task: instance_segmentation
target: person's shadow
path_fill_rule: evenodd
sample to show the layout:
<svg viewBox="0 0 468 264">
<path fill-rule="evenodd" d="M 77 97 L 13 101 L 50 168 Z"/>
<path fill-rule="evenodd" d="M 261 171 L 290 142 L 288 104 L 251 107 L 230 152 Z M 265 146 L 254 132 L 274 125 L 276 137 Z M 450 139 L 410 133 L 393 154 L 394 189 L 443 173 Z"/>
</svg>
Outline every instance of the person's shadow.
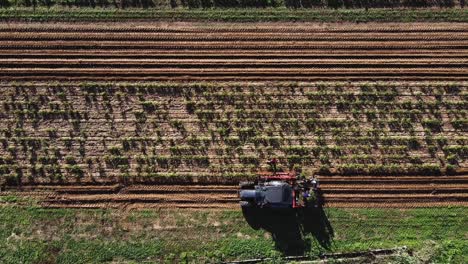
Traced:
<svg viewBox="0 0 468 264">
<path fill-rule="evenodd" d="M 281 210 L 263 209 L 253 208 L 243 209 L 243 214 L 248 224 L 255 229 L 264 229 L 270 233 L 275 243 L 276 248 L 285 255 L 290 256 L 301 256 L 310 251 L 312 243 L 309 234 L 325 249 L 330 249 L 334 235 L 333 229 L 322 206 L 323 200 L 320 193 L 318 193 L 319 201 L 317 205 L 299 209 Z"/>
</svg>

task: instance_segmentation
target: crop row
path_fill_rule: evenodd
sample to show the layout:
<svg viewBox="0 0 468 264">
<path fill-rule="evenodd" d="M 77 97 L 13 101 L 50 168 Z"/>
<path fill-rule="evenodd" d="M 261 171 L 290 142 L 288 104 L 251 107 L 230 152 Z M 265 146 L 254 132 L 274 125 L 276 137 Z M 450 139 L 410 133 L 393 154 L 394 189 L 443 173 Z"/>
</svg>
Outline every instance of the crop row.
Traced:
<svg viewBox="0 0 468 264">
<path fill-rule="evenodd" d="M 3 33 L 0 30 L 0 41 L 8 40 L 11 41 L 24 41 L 35 40 L 39 41 L 58 40 L 91 40 L 112 41 L 116 40 L 125 41 L 168 41 L 172 40 L 183 41 L 231 41 L 241 39 L 248 41 L 268 41 L 272 40 L 281 41 L 320 41 L 324 40 L 329 41 L 395 41 L 411 41 L 418 40 L 422 41 L 457 40 L 467 40 L 468 36 L 465 31 L 457 34 L 450 32 L 438 33 L 440 32 L 422 34 L 419 32 L 408 33 L 402 32 L 389 33 L 375 32 L 371 35 L 359 32 L 357 33 L 321 33 L 313 32 L 307 33 L 303 32 L 297 33 L 284 33 L 280 35 L 272 33 L 255 33 L 219 32 L 215 35 L 207 35 L 206 32 L 187 32 L 181 33 L 177 32 L 165 33 L 150 33 L 146 32 L 142 33 L 129 32 L 108 34 L 104 33 L 96 33 L 88 32 L 84 35 L 83 32 L 63 33 L 38 32 L 26 33 L 25 32 Z"/>
<path fill-rule="evenodd" d="M 65 181 L 73 179 L 114 181 L 116 176 L 135 177 L 149 177 L 185 173 L 193 175 L 251 175 L 256 168 L 264 166 L 264 160 L 274 156 L 279 157 L 285 169 L 300 166 L 311 168 L 322 174 L 450 174 L 465 169 L 467 156 L 466 121 L 466 83 L 398 83 L 316 83 L 250 84 L 244 83 L 222 84 L 202 83 L 192 84 L 148 83 L 135 84 L 107 83 L 61 84 L 57 83 L 2 83 L 0 136 L 1 172 L 7 181 Z"/>
<path fill-rule="evenodd" d="M 0 7 L 15 7 L 24 6 L 34 8 L 40 6 L 50 8 L 54 6 L 60 6 L 63 8 L 74 8 L 78 7 L 89 8 L 107 8 L 110 6 L 117 9 L 134 8 L 143 8 L 145 9 L 157 7 L 170 8 L 201 8 L 205 9 L 216 8 L 275 8 L 279 7 L 315 9 L 330 8 L 334 9 L 343 8 L 349 9 L 356 8 L 360 9 L 363 8 L 367 10 L 370 8 L 416 8 L 429 7 L 452 8 L 459 4 L 462 9 L 465 5 L 465 0 L 456 1 L 454 0 L 377 0 L 310 0 L 303 1 L 295 0 L 287 0 L 283 2 L 260 0 L 200 0 L 182 1 L 174 0 L 169 2 L 157 0 L 147 0 L 135 2 L 136 1 L 121 0 L 112 2 L 107 0 L 70 2 L 64 1 L 26 1 L 20 2 L 5 0 L 0 3 Z"/>
<path fill-rule="evenodd" d="M 116 83 L 96 82 L 65 83 L 57 82 L 35 83 L 28 82 L 6 83 L 1 84 L 6 91 L 12 90 L 19 94 L 28 91 L 33 91 L 33 94 L 43 94 L 42 92 L 50 93 L 54 94 L 66 91 L 68 96 L 73 96 L 78 91 L 95 94 L 106 93 L 110 96 L 114 95 L 120 92 L 131 95 L 140 94 L 146 95 L 155 94 L 165 95 L 172 94 L 203 94 L 207 93 L 214 94 L 221 94 L 225 93 L 230 94 L 242 93 L 251 94 L 258 90 L 263 91 L 261 95 L 280 92 L 287 93 L 295 92 L 299 93 L 309 90 L 313 91 L 336 92 L 344 92 L 360 90 L 364 92 L 394 90 L 396 89 L 402 93 L 417 90 L 424 91 L 429 94 L 432 91 L 452 93 L 462 90 L 466 91 L 468 84 L 464 82 L 440 82 L 442 81 L 430 82 L 355 82 L 351 83 L 345 82 L 277 82 L 273 87 L 267 86 L 261 82 L 243 82 L 223 83 L 201 82 L 188 83 L 166 82 L 152 82 L 132 83 L 120 82 Z M 70 91 L 71 86 L 75 88 L 75 91 Z"/>
<path fill-rule="evenodd" d="M 458 109 L 465 112 L 466 101 L 457 100 L 437 100 L 428 101 L 432 98 L 426 98 L 425 102 L 416 96 L 402 100 L 398 97 L 390 98 L 386 100 L 381 99 L 375 100 L 364 100 L 358 97 L 355 101 L 351 100 L 336 99 L 332 97 L 327 100 L 309 100 L 298 97 L 296 101 L 291 99 L 265 101 L 247 97 L 243 100 L 244 104 L 234 98 L 231 100 L 227 99 L 221 100 L 208 100 L 206 97 L 196 101 L 193 100 L 178 102 L 186 105 L 186 111 L 195 112 L 195 108 L 206 111 L 225 110 L 232 108 L 231 112 L 252 112 L 256 111 L 261 112 L 267 109 L 275 109 L 276 112 L 284 111 L 284 109 L 291 109 L 296 111 L 313 112 L 315 108 L 332 108 L 343 111 L 352 109 L 355 113 L 370 111 L 372 109 L 357 109 L 376 107 L 375 112 L 386 113 L 381 109 L 396 113 L 399 111 L 406 113 L 422 114 L 428 110 L 432 112 L 441 112 L 436 108 Z M 36 101 L 22 101 L 12 98 L 12 101 L 4 101 L 3 104 L 4 111 L 13 111 L 17 114 L 23 114 L 27 115 L 37 113 L 40 111 L 48 111 L 73 115 L 75 113 L 79 114 L 80 112 L 71 109 L 71 104 L 50 100 L 39 100 L 43 102 L 41 104 Z M 173 111 L 179 111 L 184 109 L 175 109 L 175 105 L 170 107 L 165 102 L 152 101 L 140 101 L 139 103 L 147 113 L 168 111 L 169 107 Z M 109 108 L 113 108 L 111 102 L 101 102 L 100 105 L 92 102 L 100 102 L 85 96 L 86 101 L 82 103 L 91 108 L 103 106 Z M 121 103 L 128 100 L 117 100 Z M 276 95 L 266 95 L 273 98 Z M 74 98 L 69 96 L 68 101 Z M 115 107 L 121 108 L 121 104 Z M 247 102 L 252 104 L 245 104 Z M 452 97 L 456 99 L 460 98 Z"/>
<path fill-rule="evenodd" d="M 125 50 L 129 44 L 132 44 L 132 49 L 159 50 L 158 49 L 174 50 L 187 49 L 208 49 L 255 50 L 259 49 L 266 50 L 281 50 L 324 49 L 336 49 L 351 50 L 355 49 L 374 50 L 387 50 L 404 49 L 408 50 L 441 49 L 447 50 L 454 49 L 466 49 L 466 41 L 461 40 L 449 41 L 436 40 L 423 43 L 411 40 L 407 41 L 384 41 L 380 42 L 356 41 L 337 42 L 327 41 L 318 41 L 314 42 L 304 41 L 265 41 L 261 42 L 249 41 L 241 41 L 232 47 L 232 42 L 216 41 L 207 42 L 203 41 L 146 41 L 142 42 L 124 41 L 95 41 L 91 40 L 75 41 L 61 41 L 56 42 L 52 40 L 48 41 L 34 41 L 4 41 L 0 42 L 0 48 L 5 49 L 79 49 Z"/>
<path fill-rule="evenodd" d="M 292 27 L 288 25 L 265 23 L 251 24 L 247 23 L 231 24 L 227 26 L 224 24 L 214 23 L 208 24 L 204 23 L 180 24 L 175 28 L 169 27 L 165 23 L 161 23 L 139 21 L 137 26 L 133 23 L 22 23 L 0 24 L 0 32 L 59 32 L 101 33 L 104 31 L 111 33 L 123 33 L 127 32 L 150 33 L 211 33 L 215 34 L 222 33 L 252 33 L 259 34 L 280 32 L 285 34 L 290 33 L 372 33 L 380 32 L 385 33 L 412 33 L 419 32 L 423 33 L 448 32 L 468 32 L 466 26 L 462 23 L 414 23 L 396 24 L 391 27 L 387 25 L 378 23 L 372 24 L 368 24 L 364 27 L 361 25 L 352 23 L 344 24 L 330 24 L 311 27 L 306 24 L 296 24 Z"/>
</svg>

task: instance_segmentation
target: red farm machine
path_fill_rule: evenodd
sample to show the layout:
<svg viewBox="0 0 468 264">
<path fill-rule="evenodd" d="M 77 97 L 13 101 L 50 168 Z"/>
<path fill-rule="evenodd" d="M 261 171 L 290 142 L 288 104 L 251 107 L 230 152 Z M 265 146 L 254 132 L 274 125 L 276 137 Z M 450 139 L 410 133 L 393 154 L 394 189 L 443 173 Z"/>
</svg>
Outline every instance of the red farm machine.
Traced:
<svg viewBox="0 0 468 264">
<path fill-rule="evenodd" d="M 317 206 L 319 202 L 318 195 L 318 185 L 315 178 L 309 179 L 300 178 L 299 174 L 294 171 L 286 172 L 278 172 L 276 168 L 277 159 L 272 159 L 269 163 L 272 171 L 258 173 L 257 179 L 253 182 L 241 182 L 239 195 L 241 200 L 240 204 L 243 209 L 250 208 L 290 209 L 294 209 L 305 208 L 311 206 Z"/>
</svg>

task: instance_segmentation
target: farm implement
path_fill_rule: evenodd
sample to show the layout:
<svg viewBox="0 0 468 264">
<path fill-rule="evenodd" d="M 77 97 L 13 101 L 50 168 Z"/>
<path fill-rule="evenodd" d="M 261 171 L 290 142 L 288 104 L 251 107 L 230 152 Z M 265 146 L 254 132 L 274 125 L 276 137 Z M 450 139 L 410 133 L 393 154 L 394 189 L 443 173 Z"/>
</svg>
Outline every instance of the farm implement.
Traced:
<svg viewBox="0 0 468 264">
<path fill-rule="evenodd" d="M 239 195 L 241 200 L 240 204 L 243 209 L 252 208 L 287 209 L 298 209 L 312 206 L 316 207 L 320 204 L 318 183 L 315 178 L 311 179 L 302 179 L 299 174 L 294 171 L 284 172 L 278 172 L 276 169 L 276 160 L 274 159 L 268 163 L 272 168 L 272 172 L 259 172 L 257 179 L 253 182 L 241 182 Z"/>
</svg>

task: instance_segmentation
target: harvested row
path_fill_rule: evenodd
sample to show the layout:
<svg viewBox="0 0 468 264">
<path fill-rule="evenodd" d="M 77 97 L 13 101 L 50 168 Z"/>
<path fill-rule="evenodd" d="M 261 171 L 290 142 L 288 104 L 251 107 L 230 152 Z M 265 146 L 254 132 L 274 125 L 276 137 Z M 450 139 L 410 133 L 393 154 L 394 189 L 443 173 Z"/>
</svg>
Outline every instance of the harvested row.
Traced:
<svg viewBox="0 0 468 264">
<path fill-rule="evenodd" d="M 38 198 L 44 207 L 64 207 L 99 208 L 103 206 L 118 207 L 130 205 L 134 206 L 196 208 L 234 208 L 238 206 L 238 185 L 195 185 L 191 184 L 185 185 L 140 185 L 96 185 L 68 186 L 52 185 L 24 186 L 18 189 L 14 188 L 0 194 L 9 195 L 12 190 L 20 190 L 19 194 Z M 417 177 L 400 176 L 396 177 L 374 177 L 370 176 L 342 177 L 319 176 L 322 191 L 326 206 L 335 207 L 357 207 L 364 204 L 376 207 L 422 207 L 438 205 L 468 205 L 468 175 L 460 176 L 428 177 L 421 176 Z M 387 184 L 382 185 L 383 178 L 387 178 Z"/>
<path fill-rule="evenodd" d="M 247 58 L 264 58 L 268 59 L 279 58 L 289 58 L 293 59 L 310 58 L 347 58 L 352 59 L 379 58 L 383 57 L 394 58 L 439 58 L 443 57 L 454 58 L 467 58 L 468 50 L 431 50 L 427 49 L 413 50 L 364 50 L 360 49 L 350 50 L 336 50 L 330 49 L 308 50 L 295 51 L 293 50 L 269 50 L 239 51 L 230 49 L 220 50 L 146 50 L 142 52 L 138 49 L 130 49 L 123 50 L 65 50 L 43 49 L 39 51 L 28 49 L 5 50 L 0 54 L 0 58 L 16 58 L 19 52 L 26 58 L 39 58 L 43 57 L 50 58 L 72 58 L 76 57 L 89 58 L 97 57 L 110 58 L 148 58 L 159 58 L 163 59 L 176 58 L 226 58 L 238 59 Z"/>
<path fill-rule="evenodd" d="M 114 68 L 91 68 L 93 69 L 67 67 L 68 68 L 1 68 L 0 77 L 4 80 L 100 80 L 114 81 L 123 80 L 145 81 L 196 80 L 215 80 L 219 81 L 248 80 L 273 80 L 277 81 L 286 80 L 304 81 L 335 80 L 418 80 L 422 81 L 427 80 L 463 81 L 468 80 L 468 72 L 465 67 L 453 68 L 365 68 L 318 68 L 314 69 L 294 68 L 227 68 L 223 69 L 215 68 L 190 68 L 182 69 L 171 66 L 174 68 L 122 68 L 118 69 Z"/>
<path fill-rule="evenodd" d="M 387 27 L 379 25 L 331 25 L 300 27 L 279 24 L 274 26 L 261 24 L 255 27 L 233 24 L 210 27 L 200 25 L 174 24 L 170 26 L 157 24 L 125 25 L 88 24 L 27 26 L 23 24 L 0 27 L 0 77 L 4 80 L 114 80 L 133 81 L 146 80 L 150 81 L 173 80 L 179 81 L 202 80 L 230 81 L 237 80 L 253 81 L 272 80 L 294 81 L 311 80 L 468 80 L 467 62 L 468 56 L 468 31 L 461 25 L 438 24 L 429 26 L 421 24 L 411 26 L 400 24 L 392 24 Z"/>
<path fill-rule="evenodd" d="M 59 50 L 64 49 L 85 49 L 89 50 L 96 49 L 105 49 L 110 50 L 114 49 L 121 50 L 126 50 L 130 44 L 132 49 L 149 50 L 169 50 L 192 49 L 197 50 L 201 49 L 212 50 L 210 49 L 255 50 L 259 49 L 266 50 L 302 50 L 325 49 L 335 49 L 348 50 L 352 49 L 375 50 L 427 49 L 431 50 L 444 49 L 462 49 L 466 48 L 467 40 L 445 41 L 436 40 L 432 41 L 424 40 L 424 42 L 418 41 L 377 41 L 373 42 L 359 41 L 348 41 L 344 42 L 326 41 L 285 41 L 277 40 L 256 42 L 252 41 L 246 41 L 241 38 L 229 42 L 217 41 L 210 42 L 204 41 L 153 41 L 135 42 L 134 40 L 120 41 L 68 41 L 59 39 L 47 41 L 8 41 L 4 40 L 0 42 L 0 48 L 8 50 L 21 49 L 55 49 Z"/>
<path fill-rule="evenodd" d="M 353 24 L 331 24 L 319 25 L 315 23 L 289 23 L 285 22 L 279 23 L 256 23 L 255 25 L 232 23 L 195 23 L 171 22 L 171 28 L 165 23 L 152 22 L 146 23 L 142 21 L 137 23 L 128 22 L 124 23 L 75 23 L 71 24 L 61 23 L 18 23 L 4 24 L 0 25 L 0 32 L 102 32 L 102 30 L 109 32 L 142 32 L 146 33 L 153 32 L 176 33 L 191 32 L 208 33 L 231 32 L 271 33 L 282 32 L 294 32 L 301 33 L 310 32 L 314 33 L 325 32 L 336 32 L 340 33 L 353 32 L 369 33 L 384 32 L 396 32 L 400 33 L 409 32 L 467 32 L 468 24 L 464 23 L 405 23 L 403 27 L 401 23 L 387 23 L 383 24 L 379 23 Z"/>
<path fill-rule="evenodd" d="M 381 33 L 377 35 L 373 35 L 358 33 L 332 33 L 328 32 L 322 33 L 286 33 L 279 35 L 275 33 L 266 34 L 250 33 L 218 33 L 214 34 L 198 33 L 127 33 L 123 34 L 107 33 L 86 33 L 84 36 L 83 33 L 45 33 L 41 32 L 27 33 L 22 32 L 14 34 L 0 32 L 0 41 L 29 41 L 33 40 L 40 41 L 62 40 L 71 41 L 89 40 L 96 41 L 127 41 L 131 40 L 136 41 L 203 41 L 207 42 L 220 41 L 233 41 L 241 39 L 245 41 L 330 41 L 338 42 L 359 41 L 418 41 L 443 41 L 468 40 L 468 34 L 464 32 L 458 32 L 455 36 L 453 32 L 433 33 L 427 33 L 423 34 L 417 33 L 405 33 L 403 34 L 399 32 L 390 34 L 386 33 Z"/>
<path fill-rule="evenodd" d="M 23 72 L 22 74 L 15 74 L 11 76 L 0 76 L 3 80 L 18 81 L 51 81 L 55 82 L 66 81 L 119 81 L 131 82 L 136 81 L 168 81 L 187 82 L 194 81 L 198 82 L 205 81 L 217 81 L 221 82 L 242 81 L 250 82 L 251 81 L 285 81 L 285 80 L 298 82 L 303 81 L 371 81 L 375 80 L 384 81 L 394 80 L 399 81 L 468 81 L 467 76 L 438 75 L 434 75 L 434 73 L 428 73 L 432 76 L 420 76 L 416 74 L 401 76 L 401 73 L 372 75 L 365 76 L 359 75 L 351 76 L 348 74 L 343 74 L 340 76 L 335 76 L 336 74 L 323 75 L 317 76 L 310 76 L 310 74 L 305 74 L 308 76 L 295 76 L 285 75 L 281 76 L 269 75 L 264 74 L 260 77 L 256 75 L 248 76 L 231 75 L 227 76 L 201 75 L 193 76 L 186 73 L 175 76 L 155 76 L 151 74 L 127 76 L 119 76 L 117 73 L 114 77 L 104 73 L 85 75 L 81 74 L 67 75 L 66 74 L 52 75 L 58 71 L 49 71 L 50 74 L 45 73 L 28 76 Z"/>
<path fill-rule="evenodd" d="M 411 68 L 423 67 L 434 68 L 434 63 L 438 63 L 435 67 L 442 68 L 464 67 L 468 63 L 468 59 L 461 58 L 421 59 L 399 59 L 387 58 L 368 60 L 370 59 L 350 59 L 346 61 L 335 59 L 269 59 L 265 58 L 261 59 L 233 59 L 227 62 L 223 59 L 161 59 L 156 61 L 148 59 L 67 59 L 0 59 L 0 67 L 12 66 L 21 67 L 33 67 L 37 68 L 44 67 L 50 68 L 75 67 L 85 68 L 90 67 L 113 67 L 117 68 L 128 67 L 141 67 L 145 68 L 170 66 L 171 63 L 177 63 L 177 66 L 191 68 L 211 66 L 215 66 L 220 68 L 237 67 L 263 67 L 267 66 L 272 68 L 287 67 L 310 68 L 330 68 L 342 66 L 359 68 L 370 65 L 381 68 L 388 67 Z"/>
</svg>

